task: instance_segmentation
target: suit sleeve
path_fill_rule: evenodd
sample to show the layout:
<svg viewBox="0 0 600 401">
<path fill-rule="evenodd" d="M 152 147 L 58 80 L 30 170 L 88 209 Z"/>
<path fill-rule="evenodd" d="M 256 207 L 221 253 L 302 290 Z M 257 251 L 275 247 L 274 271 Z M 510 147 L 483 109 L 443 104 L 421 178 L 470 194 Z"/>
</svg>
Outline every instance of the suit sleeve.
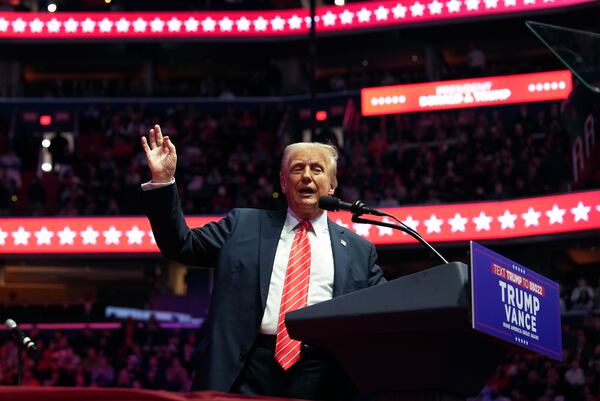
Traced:
<svg viewBox="0 0 600 401">
<path fill-rule="evenodd" d="M 156 242 L 162 254 L 167 258 L 183 264 L 194 265 L 203 265 L 214 266 L 220 250 L 229 238 L 235 227 L 239 210 L 235 209 L 226 217 L 217 222 L 210 223 L 202 227 L 190 229 L 185 220 L 181 207 L 176 185 L 173 184 L 163 188 L 141 192 L 145 211 L 149 219 Z"/>
<path fill-rule="evenodd" d="M 370 244 L 369 267 L 369 280 L 368 285 L 371 286 L 377 285 L 383 283 L 387 281 L 383 275 L 381 268 L 376 264 L 378 257 L 374 244 Z"/>
</svg>

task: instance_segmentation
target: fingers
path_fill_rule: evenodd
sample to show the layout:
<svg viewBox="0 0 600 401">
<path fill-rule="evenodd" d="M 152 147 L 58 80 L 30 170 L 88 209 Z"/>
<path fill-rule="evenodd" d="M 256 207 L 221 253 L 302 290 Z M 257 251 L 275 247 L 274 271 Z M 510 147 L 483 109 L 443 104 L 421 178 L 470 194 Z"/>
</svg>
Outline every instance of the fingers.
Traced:
<svg viewBox="0 0 600 401">
<path fill-rule="evenodd" d="M 163 146 L 168 153 L 176 155 L 176 149 L 173 143 L 171 142 L 169 137 L 168 136 L 164 136 L 163 141 Z"/>
<path fill-rule="evenodd" d="M 156 146 L 156 137 L 154 128 L 153 128 L 149 130 L 149 137 L 150 149 L 154 149 Z"/>
<path fill-rule="evenodd" d="M 160 126 L 157 123 L 153 128 L 149 130 L 149 137 L 150 149 L 154 149 L 158 146 L 162 146 L 163 144 L 163 138 Z"/>
<path fill-rule="evenodd" d="M 150 154 L 150 146 L 149 148 L 147 140 L 145 136 L 142 136 L 141 141 L 142 147 L 147 156 L 149 152 Z"/>
<path fill-rule="evenodd" d="M 163 146 L 163 137 L 160 126 L 157 123 L 154 128 L 154 130 L 156 134 L 156 142 L 158 146 Z"/>
</svg>

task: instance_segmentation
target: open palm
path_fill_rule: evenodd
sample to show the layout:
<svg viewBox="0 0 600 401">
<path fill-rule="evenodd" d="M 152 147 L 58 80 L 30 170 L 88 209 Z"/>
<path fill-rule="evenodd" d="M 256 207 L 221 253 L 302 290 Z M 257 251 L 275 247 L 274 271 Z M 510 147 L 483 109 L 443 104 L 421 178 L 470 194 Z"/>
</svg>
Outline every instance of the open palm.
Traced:
<svg viewBox="0 0 600 401">
<path fill-rule="evenodd" d="M 170 140 L 168 136 L 163 136 L 159 125 L 155 125 L 149 132 L 148 140 L 143 136 L 141 140 L 143 148 L 147 158 L 148 163 L 152 176 L 152 181 L 156 183 L 163 183 L 170 182 L 174 177 L 176 168 L 177 160 L 176 148 Z"/>
</svg>

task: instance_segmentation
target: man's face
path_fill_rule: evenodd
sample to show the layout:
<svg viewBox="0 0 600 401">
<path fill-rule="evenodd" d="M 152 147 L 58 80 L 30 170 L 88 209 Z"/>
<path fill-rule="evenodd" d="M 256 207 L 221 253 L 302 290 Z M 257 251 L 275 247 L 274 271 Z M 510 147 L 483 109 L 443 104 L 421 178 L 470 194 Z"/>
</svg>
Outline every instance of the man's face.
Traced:
<svg viewBox="0 0 600 401">
<path fill-rule="evenodd" d="M 290 154 L 290 160 L 287 170 L 282 171 L 280 178 L 280 182 L 283 192 L 286 196 L 287 202 L 292 211 L 301 218 L 310 219 L 319 215 L 322 211 L 318 206 L 319 197 L 333 195 L 334 191 L 330 176 L 331 172 L 328 170 L 326 162 L 326 154 L 321 149 L 301 149 L 294 151 Z"/>
</svg>

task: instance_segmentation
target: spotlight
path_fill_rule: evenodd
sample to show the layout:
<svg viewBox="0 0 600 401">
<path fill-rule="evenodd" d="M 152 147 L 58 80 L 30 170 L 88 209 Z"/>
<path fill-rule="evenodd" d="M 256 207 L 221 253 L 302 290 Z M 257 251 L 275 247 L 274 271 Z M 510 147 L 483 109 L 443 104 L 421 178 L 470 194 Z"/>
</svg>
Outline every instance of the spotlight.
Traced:
<svg viewBox="0 0 600 401">
<path fill-rule="evenodd" d="M 57 5 L 54 3 L 48 3 L 47 7 L 47 11 L 52 13 L 56 11 L 57 9 Z"/>
<path fill-rule="evenodd" d="M 51 125 L 52 123 L 52 117 L 49 115 L 41 115 L 39 121 L 40 125 L 45 126 Z"/>
<path fill-rule="evenodd" d="M 52 170 L 52 166 L 51 163 L 46 162 L 41 165 L 41 169 L 45 172 L 50 172 Z"/>
<path fill-rule="evenodd" d="M 316 112 L 316 120 L 320 122 L 328 120 L 327 119 L 327 112 L 323 110 Z"/>
<path fill-rule="evenodd" d="M 345 0 L 334 0 L 334 4 L 337 6 L 344 6 L 345 4 Z"/>
<path fill-rule="evenodd" d="M 42 147 L 47 148 L 49 148 L 50 144 L 50 140 L 48 139 L 43 139 L 41 143 Z"/>
</svg>

